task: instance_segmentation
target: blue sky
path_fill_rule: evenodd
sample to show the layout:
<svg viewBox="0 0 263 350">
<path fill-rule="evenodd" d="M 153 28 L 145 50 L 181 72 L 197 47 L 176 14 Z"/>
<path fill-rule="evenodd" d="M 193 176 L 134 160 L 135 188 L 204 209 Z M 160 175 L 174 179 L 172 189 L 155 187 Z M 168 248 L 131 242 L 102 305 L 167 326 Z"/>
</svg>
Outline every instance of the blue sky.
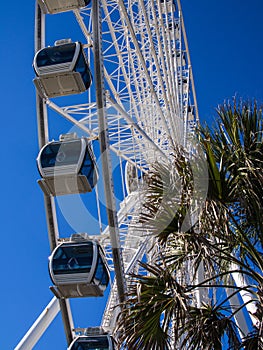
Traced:
<svg viewBox="0 0 263 350">
<path fill-rule="evenodd" d="M 2 124 L 0 156 L 1 160 L 1 218 L 2 222 L 1 245 L 1 274 L 2 280 L 0 292 L 0 350 L 12 350 L 17 344 L 53 296 L 49 289 L 50 281 L 47 268 L 47 260 L 49 250 L 42 193 L 37 184 L 38 174 L 35 161 L 38 151 L 37 130 L 35 110 L 35 92 L 32 82 L 33 76 L 32 63 L 34 52 L 34 1 L 23 2 L 16 0 L 11 4 L 3 1 L 0 25 L 1 55 L 1 104 Z M 181 0 L 183 9 L 194 75 L 201 122 L 212 120 L 215 115 L 214 108 L 225 100 L 231 99 L 235 95 L 247 99 L 257 99 L 259 103 L 263 103 L 263 72 L 262 65 L 263 49 L 262 28 L 263 6 L 262 0 L 231 0 L 213 1 L 209 0 L 193 1 Z M 76 318 L 76 326 L 94 326 L 100 324 L 100 316 L 103 309 L 103 300 L 90 299 L 83 302 Z M 67 349 L 60 317 L 57 318 L 35 349 L 40 350 L 52 349 L 61 350 Z M 53 34 L 60 38 L 60 27 L 56 26 L 54 17 L 53 22 Z"/>
</svg>

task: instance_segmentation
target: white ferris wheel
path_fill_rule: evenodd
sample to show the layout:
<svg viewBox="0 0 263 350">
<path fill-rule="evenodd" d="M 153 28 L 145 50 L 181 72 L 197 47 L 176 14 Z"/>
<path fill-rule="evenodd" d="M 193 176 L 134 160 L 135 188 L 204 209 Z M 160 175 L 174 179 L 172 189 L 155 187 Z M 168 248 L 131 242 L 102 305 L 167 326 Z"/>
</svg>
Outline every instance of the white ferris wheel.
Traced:
<svg viewBox="0 0 263 350">
<path fill-rule="evenodd" d="M 35 56 L 34 60 L 39 148 L 38 165 L 41 178 L 39 182 L 44 194 L 48 236 L 50 247 L 50 273 L 54 285 L 52 290 L 55 295 L 46 309 L 16 349 L 31 349 L 60 310 L 61 312 L 68 346 L 74 342 L 81 330 L 76 330 L 73 320 L 78 319 L 71 309 L 72 299 L 99 295 L 103 295 L 110 275 L 111 280 L 109 293 L 105 300 L 105 308 L 99 328 L 87 331 L 89 325 L 83 325 L 83 333 L 94 332 L 93 337 L 102 336 L 100 328 L 107 332 L 108 349 L 111 349 L 109 334 L 113 333 L 119 309 L 113 307 L 123 300 L 126 291 L 128 274 L 138 269 L 138 263 L 146 253 L 148 241 L 135 224 L 140 206 L 145 176 L 154 163 L 161 158 L 168 160 L 175 143 L 189 148 L 188 141 L 198 123 L 198 112 L 193 77 L 180 0 L 64 0 L 37 0 L 36 5 L 35 28 Z M 84 234 L 73 229 L 71 237 L 64 237 L 58 225 L 58 208 L 63 212 L 63 198 L 79 198 L 73 203 L 82 203 L 85 213 L 92 212 L 98 227 L 91 229 L 88 224 Z M 48 24 L 51 17 L 53 21 L 66 19 L 65 28 L 77 27 L 72 38 L 58 36 L 56 42 L 48 42 Z M 81 258 L 74 256 L 76 248 L 90 254 L 90 267 L 80 268 Z M 68 128 L 59 129 L 59 123 L 53 123 L 53 117 L 67 120 Z M 77 215 L 77 209 L 72 207 L 72 216 Z M 53 24 L 52 35 L 56 36 L 56 28 Z M 61 274 L 64 265 L 68 270 Z"/>
</svg>

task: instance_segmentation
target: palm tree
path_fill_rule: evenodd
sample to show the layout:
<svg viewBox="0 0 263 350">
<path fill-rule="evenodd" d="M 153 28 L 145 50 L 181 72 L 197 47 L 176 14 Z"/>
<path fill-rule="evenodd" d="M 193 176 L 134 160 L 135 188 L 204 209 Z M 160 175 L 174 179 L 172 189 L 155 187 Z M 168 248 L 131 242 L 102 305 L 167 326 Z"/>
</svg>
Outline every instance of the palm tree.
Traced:
<svg viewBox="0 0 263 350">
<path fill-rule="evenodd" d="M 120 341 L 131 349 L 185 349 L 189 350 L 202 349 L 221 350 L 227 343 L 229 349 L 251 349 L 252 344 L 261 350 L 263 300 L 262 295 L 263 281 L 262 274 L 263 268 L 262 247 L 263 243 L 262 228 L 263 175 L 261 171 L 263 159 L 263 133 L 262 112 L 256 103 L 244 103 L 235 101 L 225 104 L 217 109 L 218 119 L 214 127 L 201 127 L 198 138 L 203 152 L 188 152 L 180 147 L 175 148 L 172 164 L 155 164 L 152 170 L 148 187 L 145 194 L 144 210 L 140 213 L 140 223 L 155 236 L 155 240 L 150 263 L 141 263 L 145 273 L 131 276 L 131 283 L 124 316 L 119 326 L 121 336 Z M 234 321 L 243 306 L 250 310 L 250 305 L 256 307 L 253 317 L 255 327 L 247 337 L 240 337 L 241 332 Z M 237 293 L 246 294 L 250 296 L 244 305 L 238 306 L 232 305 Z M 233 277 L 245 278 L 249 279 L 249 286 L 244 283 L 233 282 Z M 206 166 L 208 171 L 208 187 L 205 191 L 206 196 L 204 199 L 205 174 Z"/>
</svg>

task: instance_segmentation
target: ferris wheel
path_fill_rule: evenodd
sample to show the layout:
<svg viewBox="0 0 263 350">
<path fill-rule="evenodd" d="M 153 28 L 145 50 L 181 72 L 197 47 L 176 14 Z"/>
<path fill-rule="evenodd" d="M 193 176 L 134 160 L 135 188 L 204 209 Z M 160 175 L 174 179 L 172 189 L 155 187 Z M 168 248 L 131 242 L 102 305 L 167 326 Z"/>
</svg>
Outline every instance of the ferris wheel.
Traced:
<svg viewBox="0 0 263 350">
<path fill-rule="evenodd" d="M 124 301 L 129 273 L 138 271 L 138 263 L 145 255 L 150 242 L 136 226 L 142 200 L 143 189 L 147 180 L 147 174 L 155 162 L 162 159 L 168 162 L 174 145 L 190 147 L 189 141 L 198 123 L 198 113 L 193 76 L 180 2 L 176 0 L 87 0 L 69 0 L 65 1 L 37 0 L 36 5 L 35 30 L 35 56 L 34 61 L 39 148 L 38 165 L 40 175 L 39 186 L 43 190 L 50 250 L 49 270 L 53 285 L 51 289 L 54 295 L 46 313 L 39 320 L 37 335 L 32 331 L 16 349 L 31 349 L 59 311 L 61 311 L 68 347 L 73 350 L 76 343 L 95 341 L 101 342 L 110 349 L 114 347 L 112 337 L 118 315 L 121 310 L 115 306 Z M 71 299 L 102 296 L 106 301 L 101 323 L 98 328 L 89 329 L 89 325 L 83 325 L 83 331 L 74 327 L 72 315 Z M 71 27 L 75 28 L 71 38 L 59 37 L 53 42 L 49 42 L 48 31 L 49 18 L 62 20 L 66 16 L 66 36 Z M 80 232 L 73 218 L 68 218 L 62 202 L 66 198 L 75 198 L 72 203 L 72 217 L 83 211 L 94 224 L 93 228 L 87 223 L 85 232 Z M 60 230 L 58 221 L 59 209 L 72 227 L 71 236 L 65 236 Z M 60 129 L 51 119 L 62 116 L 69 125 Z M 108 297 L 104 292 L 110 283 Z M 52 36 L 57 36 L 53 25 Z"/>
</svg>

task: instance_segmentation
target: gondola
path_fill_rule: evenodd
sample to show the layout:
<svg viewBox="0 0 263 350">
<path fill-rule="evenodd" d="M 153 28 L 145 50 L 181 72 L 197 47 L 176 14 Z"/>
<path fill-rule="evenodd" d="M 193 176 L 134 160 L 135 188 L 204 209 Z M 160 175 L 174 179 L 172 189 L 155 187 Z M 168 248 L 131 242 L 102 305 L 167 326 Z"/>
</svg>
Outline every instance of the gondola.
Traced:
<svg viewBox="0 0 263 350">
<path fill-rule="evenodd" d="M 161 8 L 162 12 L 165 13 L 166 13 L 167 10 L 168 12 L 168 13 L 172 11 L 176 11 L 176 4 L 174 0 L 160 0 Z"/>
<path fill-rule="evenodd" d="M 76 9 L 85 7 L 89 4 L 91 0 L 62 0 L 64 1 L 58 0 L 38 0 L 38 3 L 43 13 L 54 14 L 68 11 Z"/>
<path fill-rule="evenodd" d="M 69 347 L 68 350 L 115 350 L 113 338 L 109 335 L 108 334 L 106 335 L 86 336 L 79 336 L 75 339 L 73 341 Z"/>
<path fill-rule="evenodd" d="M 45 194 L 55 196 L 71 194 L 91 192 L 98 180 L 98 171 L 94 155 L 89 142 L 87 138 L 77 138 L 75 134 L 71 135 L 61 135 L 60 140 L 58 141 L 52 141 L 48 143 L 41 149 L 37 158 L 37 164 L 39 172 L 42 178 L 38 182 Z"/>
<path fill-rule="evenodd" d="M 57 41 L 54 46 L 43 48 L 36 53 L 34 58 L 33 65 L 36 76 L 33 81 L 39 93 L 42 97 L 49 98 L 85 92 L 90 86 L 92 82 L 92 76 L 81 42 L 73 42 L 69 39 Z"/>
<path fill-rule="evenodd" d="M 97 241 L 85 238 L 81 235 L 75 235 L 70 240 L 60 243 L 53 251 L 49 259 L 49 271 L 51 279 L 54 285 L 50 288 L 55 295 L 59 298 L 95 297 L 102 296 L 109 282 L 109 271 L 103 250 Z"/>
<path fill-rule="evenodd" d="M 140 169 L 135 167 L 136 166 L 128 162 L 126 162 L 125 169 L 125 181 L 127 194 L 129 195 L 133 192 L 137 191 L 138 189 L 144 187 L 145 189 L 148 183 L 149 179 L 148 175 Z"/>
</svg>

